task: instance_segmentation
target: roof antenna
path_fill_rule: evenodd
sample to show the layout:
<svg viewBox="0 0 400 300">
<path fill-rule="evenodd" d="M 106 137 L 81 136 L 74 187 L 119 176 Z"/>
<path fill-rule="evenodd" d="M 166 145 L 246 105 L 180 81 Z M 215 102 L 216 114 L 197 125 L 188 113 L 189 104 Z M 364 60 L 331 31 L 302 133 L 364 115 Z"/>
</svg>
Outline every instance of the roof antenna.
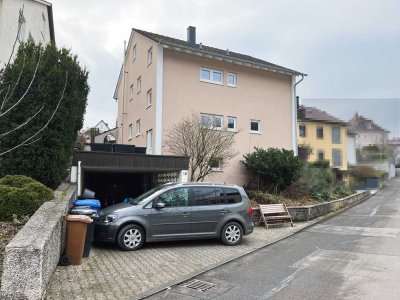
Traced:
<svg viewBox="0 0 400 300">
<path fill-rule="evenodd" d="M 226 55 L 229 56 L 230 54 L 230 52 L 228 48 L 226 51 Z"/>
</svg>

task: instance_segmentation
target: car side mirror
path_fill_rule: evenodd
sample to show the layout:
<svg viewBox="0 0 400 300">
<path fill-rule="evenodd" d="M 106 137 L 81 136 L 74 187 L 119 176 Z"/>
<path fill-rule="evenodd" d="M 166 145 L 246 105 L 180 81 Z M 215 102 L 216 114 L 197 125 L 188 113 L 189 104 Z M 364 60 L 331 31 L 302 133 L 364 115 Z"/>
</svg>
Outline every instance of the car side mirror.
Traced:
<svg viewBox="0 0 400 300">
<path fill-rule="evenodd" d="M 165 207 L 165 203 L 161 202 L 158 202 L 154 204 L 154 208 L 159 209 L 161 209 Z"/>
</svg>

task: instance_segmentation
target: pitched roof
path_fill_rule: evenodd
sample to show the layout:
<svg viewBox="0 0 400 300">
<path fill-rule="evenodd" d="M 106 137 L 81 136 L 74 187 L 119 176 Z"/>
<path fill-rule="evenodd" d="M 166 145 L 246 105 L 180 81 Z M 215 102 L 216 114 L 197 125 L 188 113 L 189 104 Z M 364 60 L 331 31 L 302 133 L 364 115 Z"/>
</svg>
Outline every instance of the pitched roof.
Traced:
<svg viewBox="0 0 400 300">
<path fill-rule="evenodd" d="M 298 119 L 301 120 L 318 121 L 330 123 L 335 123 L 345 125 L 347 123 L 331 115 L 324 111 L 318 109 L 314 107 L 310 107 L 302 106 L 299 109 L 298 115 Z"/>
<path fill-rule="evenodd" d="M 348 128 L 355 132 L 363 131 L 363 132 L 367 131 L 374 132 L 381 132 L 387 133 L 391 132 L 384 129 L 375 123 L 374 122 L 373 120 L 365 118 L 357 113 L 356 113 L 351 120 L 350 120 L 348 124 Z"/>
<path fill-rule="evenodd" d="M 154 41 L 163 45 L 189 50 L 193 51 L 197 53 L 208 54 L 214 55 L 227 60 L 232 61 L 251 64 L 261 67 L 266 68 L 272 71 L 294 75 L 306 75 L 306 74 L 271 63 L 251 56 L 242 54 L 225 49 L 225 50 L 207 46 L 200 43 L 196 44 L 190 43 L 186 41 L 162 35 L 133 28 L 132 30 Z"/>
</svg>

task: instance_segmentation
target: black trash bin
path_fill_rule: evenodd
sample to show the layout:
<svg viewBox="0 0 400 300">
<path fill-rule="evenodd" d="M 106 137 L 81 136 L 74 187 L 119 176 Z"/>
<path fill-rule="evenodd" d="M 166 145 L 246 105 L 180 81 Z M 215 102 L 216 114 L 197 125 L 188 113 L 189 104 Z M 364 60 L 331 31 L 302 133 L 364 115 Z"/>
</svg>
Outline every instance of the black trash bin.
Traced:
<svg viewBox="0 0 400 300">
<path fill-rule="evenodd" d="M 69 214 L 74 215 L 85 215 L 91 217 L 93 220 L 93 222 L 89 223 L 87 227 L 85 242 L 83 254 L 83 257 L 89 257 L 92 242 L 93 242 L 94 233 L 95 225 L 96 221 L 99 219 L 98 212 L 97 210 L 92 208 L 89 206 L 76 206 L 78 207 L 74 207 L 70 210 Z"/>
</svg>

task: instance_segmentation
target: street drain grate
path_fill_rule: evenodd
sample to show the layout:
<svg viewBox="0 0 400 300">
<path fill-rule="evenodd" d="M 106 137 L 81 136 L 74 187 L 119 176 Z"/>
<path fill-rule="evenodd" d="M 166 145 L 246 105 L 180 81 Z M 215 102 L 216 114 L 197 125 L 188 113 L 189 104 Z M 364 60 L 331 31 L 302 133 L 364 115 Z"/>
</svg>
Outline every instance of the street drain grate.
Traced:
<svg viewBox="0 0 400 300">
<path fill-rule="evenodd" d="M 217 285 L 209 282 L 194 279 L 183 284 L 181 286 L 193 289 L 198 290 L 202 292 L 207 290 Z"/>
</svg>

